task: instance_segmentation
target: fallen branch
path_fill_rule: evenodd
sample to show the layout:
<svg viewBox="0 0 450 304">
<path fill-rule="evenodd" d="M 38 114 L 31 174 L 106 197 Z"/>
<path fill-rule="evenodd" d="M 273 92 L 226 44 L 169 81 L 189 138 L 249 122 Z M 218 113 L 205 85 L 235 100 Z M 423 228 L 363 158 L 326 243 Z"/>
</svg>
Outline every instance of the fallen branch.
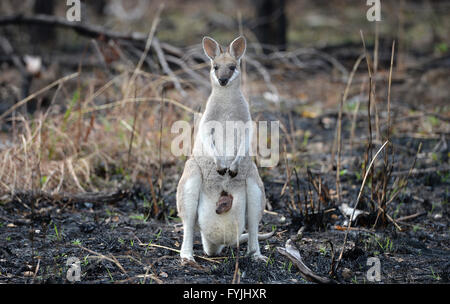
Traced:
<svg viewBox="0 0 450 304">
<path fill-rule="evenodd" d="M 60 27 L 73 30 L 79 34 L 87 37 L 94 38 L 104 37 L 110 39 L 117 39 L 134 41 L 141 43 L 145 43 L 147 39 L 147 35 L 139 32 L 123 33 L 108 30 L 102 27 L 78 22 L 71 22 L 61 17 L 50 15 L 45 15 L 39 14 L 31 16 L 18 15 L 2 17 L 0 19 L 0 26 L 13 25 L 44 25 Z"/>
<path fill-rule="evenodd" d="M 333 284 L 338 283 L 332 279 L 325 277 L 320 276 L 316 274 L 305 265 L 303 261 L 299 252 L 292 243 L 292 240 L 289 239 L 286 243 L 285 248 L 277 247 L 278 252 L 283 255 L 287 257 L 296 265 L 299 270 L 302 277 L 307 280 L 315 283 L 328 284 Z"/>
<path fill-rule="evenodd" d="M 62 202 L 67 204 L 70 203 L 82 203 L 86 202 L 95 203 L 103 203 L 105 204 L 118 202 L 128 196 L 129 192 L 126 190 L 117 190 L 114 192 L 90 192 L 78 194 L 68 194 L 60 193 L 52 194 L 44 192 L 30 193 L 32 192 L 15 192 L 11 199 L 25 196 L 29 198 L 34 201 L 39 199 L 52 202 Z"/>
<path fill-rule="evenodd" d="M 154 29 L 157 22 L 153 23 L 152 29 L 149 35 L 139 32 L 124 33 L 112 31 L 102 27 L 85 23 L 71 22 L 61 17 L 48 15 L 38 15 L 30 16 L 17 15 L 13 16 L 0 17 L 0 26 L 13 25 L 40 25 L 55 26 L 72 30 L 83 36 L 94 38 L 102 37 L 107 39 L 131 41 L 146 45 L 143 55 L 140 59 L 137 69 L 141 67 L 150 47 L 152 47 L 156 54 L 163 70 L 172 80 L 176 89 L 179 91 L 182 97 L 186 98 L 187 94 L 183 89 L 178 79 L 169 66 L 165 57 L 164 50 L 171 54 L 182 54 L 182 52 L 176 48 L 165 43 L 161 43 L 154 34 Z M 159 15 L 158 15 L 155 20 L 159 20 Z"/>
</svg>

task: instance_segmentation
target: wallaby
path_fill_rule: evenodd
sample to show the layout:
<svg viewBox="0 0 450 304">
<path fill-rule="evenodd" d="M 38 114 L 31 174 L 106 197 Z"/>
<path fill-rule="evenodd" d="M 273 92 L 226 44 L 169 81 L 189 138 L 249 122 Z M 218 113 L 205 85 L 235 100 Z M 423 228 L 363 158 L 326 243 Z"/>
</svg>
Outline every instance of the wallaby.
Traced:
<svg viewBox="0 0 450 304">
<path fill-rule="evenodd" d="M 212 92 L 208 99 L 205 110 L 200 120 L 191 157 L 187 161 L 177 188 L 177 210 L 183 222 L 184 233 L 180 255 L 182 259 L 194 261 L 193 248 L 194 228 L 199 228 L 204 252 L 208 255 L 218 255 L 226 245 L 234 246 L 248 241 L 248 254 L 258 259 L 267 260 L 260 252 L 258 239 L 266 239 L 272 236 L 274 232 L 258 235 L 258 226 L 266 204 L 264 187 L 256 166 L 250 157 L 251 141 L 253 130 L 249 106 L 241 91 L 240 61 L 246 50 L 246 39 L 241 36 L 232 41 L 226 51 L 211 37 L 203 37 L 203 49 L 212 64 L 210 73 Z M 248 233 L 242 234 L 246 226 Z M 232 133 L 228 130 L 232 125 Z"/>
</svg>

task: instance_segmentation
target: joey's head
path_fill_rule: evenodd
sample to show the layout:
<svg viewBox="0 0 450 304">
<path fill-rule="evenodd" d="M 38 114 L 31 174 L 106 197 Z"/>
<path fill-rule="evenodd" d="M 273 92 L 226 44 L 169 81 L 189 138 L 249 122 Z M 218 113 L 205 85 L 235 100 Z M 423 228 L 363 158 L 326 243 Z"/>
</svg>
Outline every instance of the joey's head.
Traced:
<svg viewBox="0 0 450 304">
<path fill-rule="evenodd" d="M 218 87 L 225 87 L 230 86 L 235 83 L 240 83 L 240 61 L 244 54 L 246 49 L 246 39 L 242 35 L 232 41 L 228 48 L 225 50 L 213 39 L 209 37 L 203 37 L 203 49 L 205 53 L 211 61 L 211 73 L 210 71 L 212 85 Z"/>
</svg>

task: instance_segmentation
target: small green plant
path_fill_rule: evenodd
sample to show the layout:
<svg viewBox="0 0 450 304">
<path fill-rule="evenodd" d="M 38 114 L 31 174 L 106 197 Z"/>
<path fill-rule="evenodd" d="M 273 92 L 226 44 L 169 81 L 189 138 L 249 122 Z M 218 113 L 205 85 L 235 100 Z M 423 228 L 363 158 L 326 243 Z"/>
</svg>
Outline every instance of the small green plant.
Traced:
<svg viewBox="0 0 450 304">
<path fill-rule="evenodd" d="M 443 54 L 447 53 L 449 49 L 449 48 L 446 42 L 442 42 L 435 45 L 435 50 L 440 53 Z"/>
<path fill-rule="evenodd" d="M 266 264 L 266 266 L 270 266 L 268 265 L 272 266 L 273 265 L 275 261 L 273 257 L 272 258 L 272 253 L 271 253 L 268 258 Z"/>
<path fill-rule="evenodd" d="M 161 228 L 155 236 L 155 241 L 156 241 L 160 238 L 162 231 L 162 230 Z"/>
<path fill-rule="evenodd" d="M 40 181 L 40 185 L 41 187 L 47 182 L 48 178 L 45 174 L 44 176 L 41 177 Z"/>
<path fill-rule="evenodd" d="M 270 266 L 268 265 L 272 266 L 274 264 L 275 260 L 273 256 L 273 254 L 275 250 L 275 249 L 274 247 L 271 251 L 270 249 L 270 253 L 267 260 L 266 265 L 266 266 Z"/>
<path fill-rule="evenodd" d="M 400 207 L 403 203 L 404 202 L 400 202 L 397 206 L 393 213 L 393 217 L 392 215 L 393 218 L 397 218 L 400 211 Z"/>
<path fill-rule="evenodd" d="M 81 246 L 81 241 L 78 239 L 76 239 L 72 241 L 72 244 L 77 246 Z"/>
<path fill-rule="evenodd" d="M 428 119 L 429 123 L 433 126 L 431 127 L 435 127 L 439 126 L 440 121 L 439 120 L 439 119 L 434 116 L 428 116 Z"/>
<path fill-rule="evenodd" d="M 439 281 L 441 280 L 441 276 L 440 278 L 439 274 L 435 273 L 433 269 L 434 268 L 430 266 L 431 274 L 431 276 L 434 280 Z"/>
<path fill-rule="evenodd" d="M 384 247 L 384 251 L 387 252 L 392 252 L 393 248 L 393 241 L 388 238 L 387 237 L 386 242 Z"/>
<path fill-rule="evenodd" d="M 326 255 L 326 247 L 322 246 L 319 248 L 319 253 L 324 256 Z"/>
<path fill-rule="evenodd" d="M 57 241 L 61 241 L 62 238 L 60 233 L 59 232 L 57 227 L 55 223 L 54 224 L 54 231 L 55 235 L 54 233 L 55 238 Z"/>
<path fill-rule="evenodd" d="M 433 268 L 430 266 L 431 274 L 431 276 L 434 280 L 439 281 L 441 280 L 441 278 L 438 274 L 434 272 Z"/>
<path fill-rule="evenodd" d="M 89 264 L 89 260 L 88 257 L 90 256 L 86 255 L 83 260 L 83 266 L 87 266 Z"/>
<path fill-rule="evenodd" d="M 306 148 L 308 146 L 308 142 L 311 135 L 311 132 L 310 131 L 306 131 L 304 134 L 302 145 L 302 148 Z"/>
<path fill-rule="evenodd" d="M 111 273 L 107 267 L 105 267 L 107 271 L 110 278 L 110 281 L 113 282 L 114 282 L 114 280 L 111 274 Z"/>
<path fill-rule="evenodd" d="M 130 219 L 139 220 L 144 222 L 147 221 L 148 217 L 147 217 L 142 214 L 138 214 L 136 215 L 130 215 Z"/>
<path fill-rule="evenodd" d="M 450 171 L 448 172 L 444 172 L 446 173 L 439 171 L 437 171 L 437 174 L 440 176 L 442 184 L 443 183 L 450 183 Z"/>
<path fill-rule="evenodd" d="M 68 108 L 65 113 L 63 117 L 63 121 L 62 130 L 65 131 L 66 129 L 68 120 L 71 115 L 73 108 L 80 98 L 80 91 L 78 88 L 74 93 Z"/>
</svg>

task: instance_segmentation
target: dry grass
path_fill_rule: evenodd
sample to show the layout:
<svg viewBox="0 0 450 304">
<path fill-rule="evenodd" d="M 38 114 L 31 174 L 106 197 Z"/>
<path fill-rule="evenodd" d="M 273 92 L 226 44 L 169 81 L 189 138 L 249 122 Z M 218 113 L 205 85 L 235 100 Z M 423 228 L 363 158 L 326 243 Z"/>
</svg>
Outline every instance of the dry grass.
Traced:
<svg viewBox="0 0 450 304">
<path fill-rule="evenodd" d="M 66 96 L 62 96 L 61 91 L 68 91 L 73 83 L 63 84 L 54 94 L 54 99 L 59 100 L 44 113 L 38 113 L 31 117 L 26 118 L 20 115 L 14 115 L 16 136 L 9 138 L 10 143 L 0 151 L 0 188 L 2 193 L 12 193 L 25 190 L 40 190 L 48 192 L 74 192 L 97 191 L 106 187 L 110 187 L 117 183 L 110 178 L 114 175 L 120 174 L 134 181 L 139 177 L 145 178 L 150 172 L 149 167 L 160 167 L 160 159 L 169 162 L 174 160 L 170 152 L 170 142 L 171 136 L 169 127 L 174 120 L 186 117 L 186 106 L 176 108 L 170 96 L 161 104 L 162 96 L 156 86 L 163 82 L 157 77 L 153 82 L 155 86 L 150 89 L 136 90 L 136 98 L 125 99 L 127 81 L 132 73 L 125 73 L 98 87 L 88 80 Z M 149 81 L 142 76 L 135 80 L 143 89 Z M 164 111 L 164 124 L 161 129 L 160 107 L 168 108 Z M 161 158 L 154 152 L 159 150 L 159 143 L 155 138 L 163 138 L 161 145 Z M 95 172 L 104 171 L 104 179 L 97 179 Z M 131 139 L 134 149 L 128 154 Z M 67 105 L 65 111 L 57 111 L 63 105 Z M 136 113 L 135 104 L 139 104 L 139 112 Z M 81 73 L 80 78 L 89 77 Z M 102 104 L 98 105 L 98 100 L 103 100 Z"/>
</svg>

